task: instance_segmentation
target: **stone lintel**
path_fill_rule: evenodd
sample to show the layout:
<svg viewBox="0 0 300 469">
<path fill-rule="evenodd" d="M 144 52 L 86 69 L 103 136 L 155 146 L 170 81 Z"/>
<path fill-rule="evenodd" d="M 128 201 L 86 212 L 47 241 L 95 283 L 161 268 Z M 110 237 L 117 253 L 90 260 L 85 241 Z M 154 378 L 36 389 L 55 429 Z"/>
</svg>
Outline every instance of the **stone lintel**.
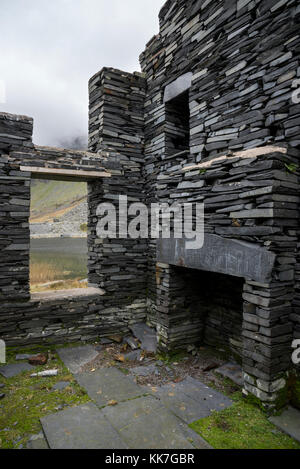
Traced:
<svg viewBox="0 0 300 469">
<path fill-rule="evenodd" d="M 195 249 L 191 250 L 186 248 L 184 239 L 159 239 L 157 242 L 157 261 L 173 265 L 205 271 L 220 273 L 240 277 L 262 283 L 267 283 L 271 278 L 272 271 L 274 267 L 276 256 L 275 254 L 257 245 L 236 240 L 226 239 L 216 235 L 205 234 L 204 246 L 200 249 Z"/>
<path fill-rule="evenodd" d="M 164 96 L 164 103 L 166 103 L 179 96 L 186 91 L 191 87 L 193 74 L 192 72 L 188 72 L 178 78 L 173 82 L 166 86 Z"/>
<path fill-rule="evenodd" d="M 87 171 L 79 169 L 45 168 L 41 167 L 27 166 L 21 166 L 20 170 L 24 172 L 31 172 L 33 177 L 35 177 L 39 179 L 44 178 L 57 178 L 62 179 L 66 177 L 69 178 L 79 180 L 87 180 L 99 178 L 110 177 L 112 175 L 104 170 L 102 171 Z"/>
</svg>

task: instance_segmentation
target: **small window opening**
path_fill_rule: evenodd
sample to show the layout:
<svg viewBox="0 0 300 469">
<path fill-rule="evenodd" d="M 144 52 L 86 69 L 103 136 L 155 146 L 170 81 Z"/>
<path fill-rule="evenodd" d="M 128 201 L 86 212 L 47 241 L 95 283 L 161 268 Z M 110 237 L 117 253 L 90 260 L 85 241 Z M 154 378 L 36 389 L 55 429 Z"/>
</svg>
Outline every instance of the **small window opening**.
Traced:
<svg viewBox="0 0 300 469">
<path fill-rule="evenodd" d="M 189 93 L 188 91 L 170 101 L 166 105 L 166 136 L 167 154 L 172 155 L 182 151 L 189 150 L 190 146 L 190 120 L 189 97 Z"/>
<path fill-rule="evenodd" d="M 33 179 L 31 188 L 30 232 L 31 236 L 30 249 L 30 288 L 32 293 L 79 288 L 84 288 L 88 286 L 87 278 L 88 274 L 87 263 L 87 220 L 88 216 L 87 201 L 87 182 L 77 182 Z"/>
</svg>

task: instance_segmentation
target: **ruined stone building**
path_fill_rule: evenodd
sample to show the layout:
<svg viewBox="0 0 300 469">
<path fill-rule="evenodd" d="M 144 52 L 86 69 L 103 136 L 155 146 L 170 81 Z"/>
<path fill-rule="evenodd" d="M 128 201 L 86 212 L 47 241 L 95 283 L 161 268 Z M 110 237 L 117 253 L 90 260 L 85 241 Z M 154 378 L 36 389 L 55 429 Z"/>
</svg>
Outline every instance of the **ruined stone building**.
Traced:
<svg viewBox="0 0 300 469">
<path fill-rule="evenodd" d="M 207 344 L 228 350 L 243 365 L 245 393 L 253 394 L 269 406 L 287 401 L 290 371 L 295 367 L 291 360 L 293 339 L 300 339 L 299 178 L 300 120 L 300 6 L 298 0 L 168 0 L 160 11 L 160 32 L 150 40 L 140 58 L 142 73 L 131 73 L 105 68 L 90 79 L 89 86 L 89 152 L 61 150 L 35 146 L 32 142 L 32 118 L 0 113 L 0 300 L 0 336 L 9 344 L 58 343 L 93 339 L 116 332 L 127 332 L 129 324 L 147 320 L 156 328 L 160 350 L 167 352 L 183 349 L 192 344 Z M 88 181 L 89 228 L 88 235 L 89 259 L 89 289 L 73 294 L 29 294 L 29 228 L 30 180 L 35 177 Z M 118 195 L 126 195 L 129 202 L 205 202 L 205 244 L 201 250 L 187 250 L 181 239 L 99 239 L 96 233 L 97 207 L 100 202 L 112 202 L 118 207 Z"/>
</svg>

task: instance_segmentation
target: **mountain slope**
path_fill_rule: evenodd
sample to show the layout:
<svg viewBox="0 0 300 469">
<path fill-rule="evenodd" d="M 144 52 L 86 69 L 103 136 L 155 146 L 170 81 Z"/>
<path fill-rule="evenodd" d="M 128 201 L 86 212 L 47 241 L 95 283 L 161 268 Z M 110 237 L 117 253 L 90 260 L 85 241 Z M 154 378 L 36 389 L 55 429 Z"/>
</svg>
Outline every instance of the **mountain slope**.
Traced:
<svg viewBox="0 0 300 469">
<path fill-rule="evenodd" d="M 85 200 L 87 196 L 87 184 L 79 182 L 47 181 L 41 180 L 35 180 L 32 185 L 31 192 L 31 222 L 43 222 L 55 218 L 59 218 L 65 214 L 70 210 Z"/>
</svg>

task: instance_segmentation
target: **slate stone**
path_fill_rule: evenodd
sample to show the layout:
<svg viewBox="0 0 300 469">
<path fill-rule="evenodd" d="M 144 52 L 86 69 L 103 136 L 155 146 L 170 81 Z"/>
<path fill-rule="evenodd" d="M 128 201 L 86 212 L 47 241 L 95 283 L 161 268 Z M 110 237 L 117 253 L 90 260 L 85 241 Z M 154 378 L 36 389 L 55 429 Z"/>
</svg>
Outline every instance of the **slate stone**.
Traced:
<svg viewBox="0 0 300 469">
<path fill-rule="evenodd" d="M 163 404 L 176 415 L 185 422 L 189 424 L 195 421 L 209 416 L 214 411 L 219 411 L 231 406 L 232 402 L 229 398 L 207 386 L 194 378 L 187 377 L 183 382 L 169 384 L 156 388 L 155 396 L 158 396 Z"/>
<path fill-rule="evenodd" d="M 130 326 L 130 328 L 135 337 L 141 342 L 141 348 L 146 351 L 154 353 L 156 353 L 157 347 L 157 342 L 156 331 L 148 326 L 144 323 L 139 323 L 132 326 Z"/>
<path fill-rule="evenodd" d="M 243 381 L 244 383 L 243 376 L 242 367 L 239 365 L 235 363 L 226 363 L 220 367 L 215 370 L 216 373 L 218 373 L 224 377 L 228 378 L 232 381 L 239 386 L 243 386 Z"/>
<path fill-rule="evenodd" d="M 243 277 L 263 283 L 270 280 L 272 271 L 275 264 L 275 254 L 254 244 L 224 238 L 206 233 L 203 247 L 196 249 L 187 249 L 185 239 L 159 239 L 157 242 L 157 259 L 159 262 L 212 272 L 222 273 L 234 276 Z"/>
<path fill-rule="evenodd" d="M 133 368 L 130 369 L 130 372 L 135 375 L 140 376 L 148 376 L 156 372 L 157 370 L 155 366 L 156 365 L 150 365 L 146 366 L 140 366 Z"/>
<path fill-rule="evenodd" d="M 100 338 L 100 343 L 103 345 L 108 345 L 114 342 L 110 339 L 106 338 L 102 338 L 101 340 Z"/>
<path fill-rule="evenodd" d="M 15 358 L 17 360 L 26 360 L 30 359 L 33 355 L 31 354 L 17 354 Z"/>
<path fill-rule="evenodd" d="M 130 401 L 124 402 L 114 407 L 106 407 L 101 411 L 109 421 L 117 430 L 121 437 L 127 444 L 130 449 L 189 449 L 198 448 L 205 449 L 209 447 L 197 434 L 193 432 L 162 405 L 160 401 L 151 396 L 147 396 Z"/>
<path fill-rule="evenodd" d="M 300 411 L 294 408 L 290 407 L 281 414 L 282 415 L 277 416 L 273 416 L 269 418 L 270 422 L 277 426 L 281 430 L 293 438 L 300 443 Z"/>
<path fill-rule="evenodd" d="M 0 368 L 0 374 L 6 378 L 9 378 L 14 377 L 24 372 L 25 371 L 31 371 L 35 369 L 35 367 L 30 365 L 26 363 L 21 363 L 17 364 L 10 364 Z"/>
<path fill-rule="evenodd" d="M 144 392 L 140 387 L 136 385 L 132 377 L 127 376 L 116 368 L 104 368 L 92 373 L 83 373 L 75 375 L 77 382 L 84 388 L 85 388 L 90 398 L 94 400 L 98 406 L 103 406 L 107 405 L 109 401 L 113 400 L 120 402 L 128 399 L 132 399 L 142 395 Z"/>
<path fill-rule="evenodd" d="M 87 346 L 83 346 L 71 348 L 63 348 L 56 350 L 59 356 L 71 373 L 79 373 L 82 367 L 90 362 L 96 358 L 98 354 L 94 347 L 90 345 L 85 345 Z"/>
<path fill-rule="evenodd" d="M 139 361 L 142 355 L 142 350 L 134 350 L 129 352 L 125 354 L 124 355 L 125 359 L 131 361 Z"/>
<path fill-rule="evenodd" d="M 88 403 L 77 407 L 73 407 L 61 412 L 49 415 L 41 419 L 41 423 L 48 442 L 51 449 L 127 449 L 126 445 L 121 439 L 117 432 L 100 411 L 94 403 Z"/>
<path fill-rule="evenodd" d="M 133 350 L 137 350 L 139 348 L 137 342 L 134 338 L 130 337 L 125 337 L 124 340 L 131 348 Z"/>
<path fill-rule="evenodd" d="M 38 450 L 45 449 L 49 449 L 48 443 L 47 442 L 42 432 L 36 435 L 32 435 L 27 444 L 27 449 L 34 449 Z"/>
<path fill-rule="evenodd" d="M 59 381 L 61 382 L 57 382 L 52 388 L 53 391 L 57 390 L 59 391 L 63 390 L 70 385 L 70 383 L 66 381 Z"/>
<path fill-rule="evenodd" d="M 190 88 L 192 83 L 193 73 L 189 72 L 181 76 L 173 82 L 166 86 L 164 96 L 164 103 L 166 103 L 175 98 L 179 96 Z"/>
</svg>

